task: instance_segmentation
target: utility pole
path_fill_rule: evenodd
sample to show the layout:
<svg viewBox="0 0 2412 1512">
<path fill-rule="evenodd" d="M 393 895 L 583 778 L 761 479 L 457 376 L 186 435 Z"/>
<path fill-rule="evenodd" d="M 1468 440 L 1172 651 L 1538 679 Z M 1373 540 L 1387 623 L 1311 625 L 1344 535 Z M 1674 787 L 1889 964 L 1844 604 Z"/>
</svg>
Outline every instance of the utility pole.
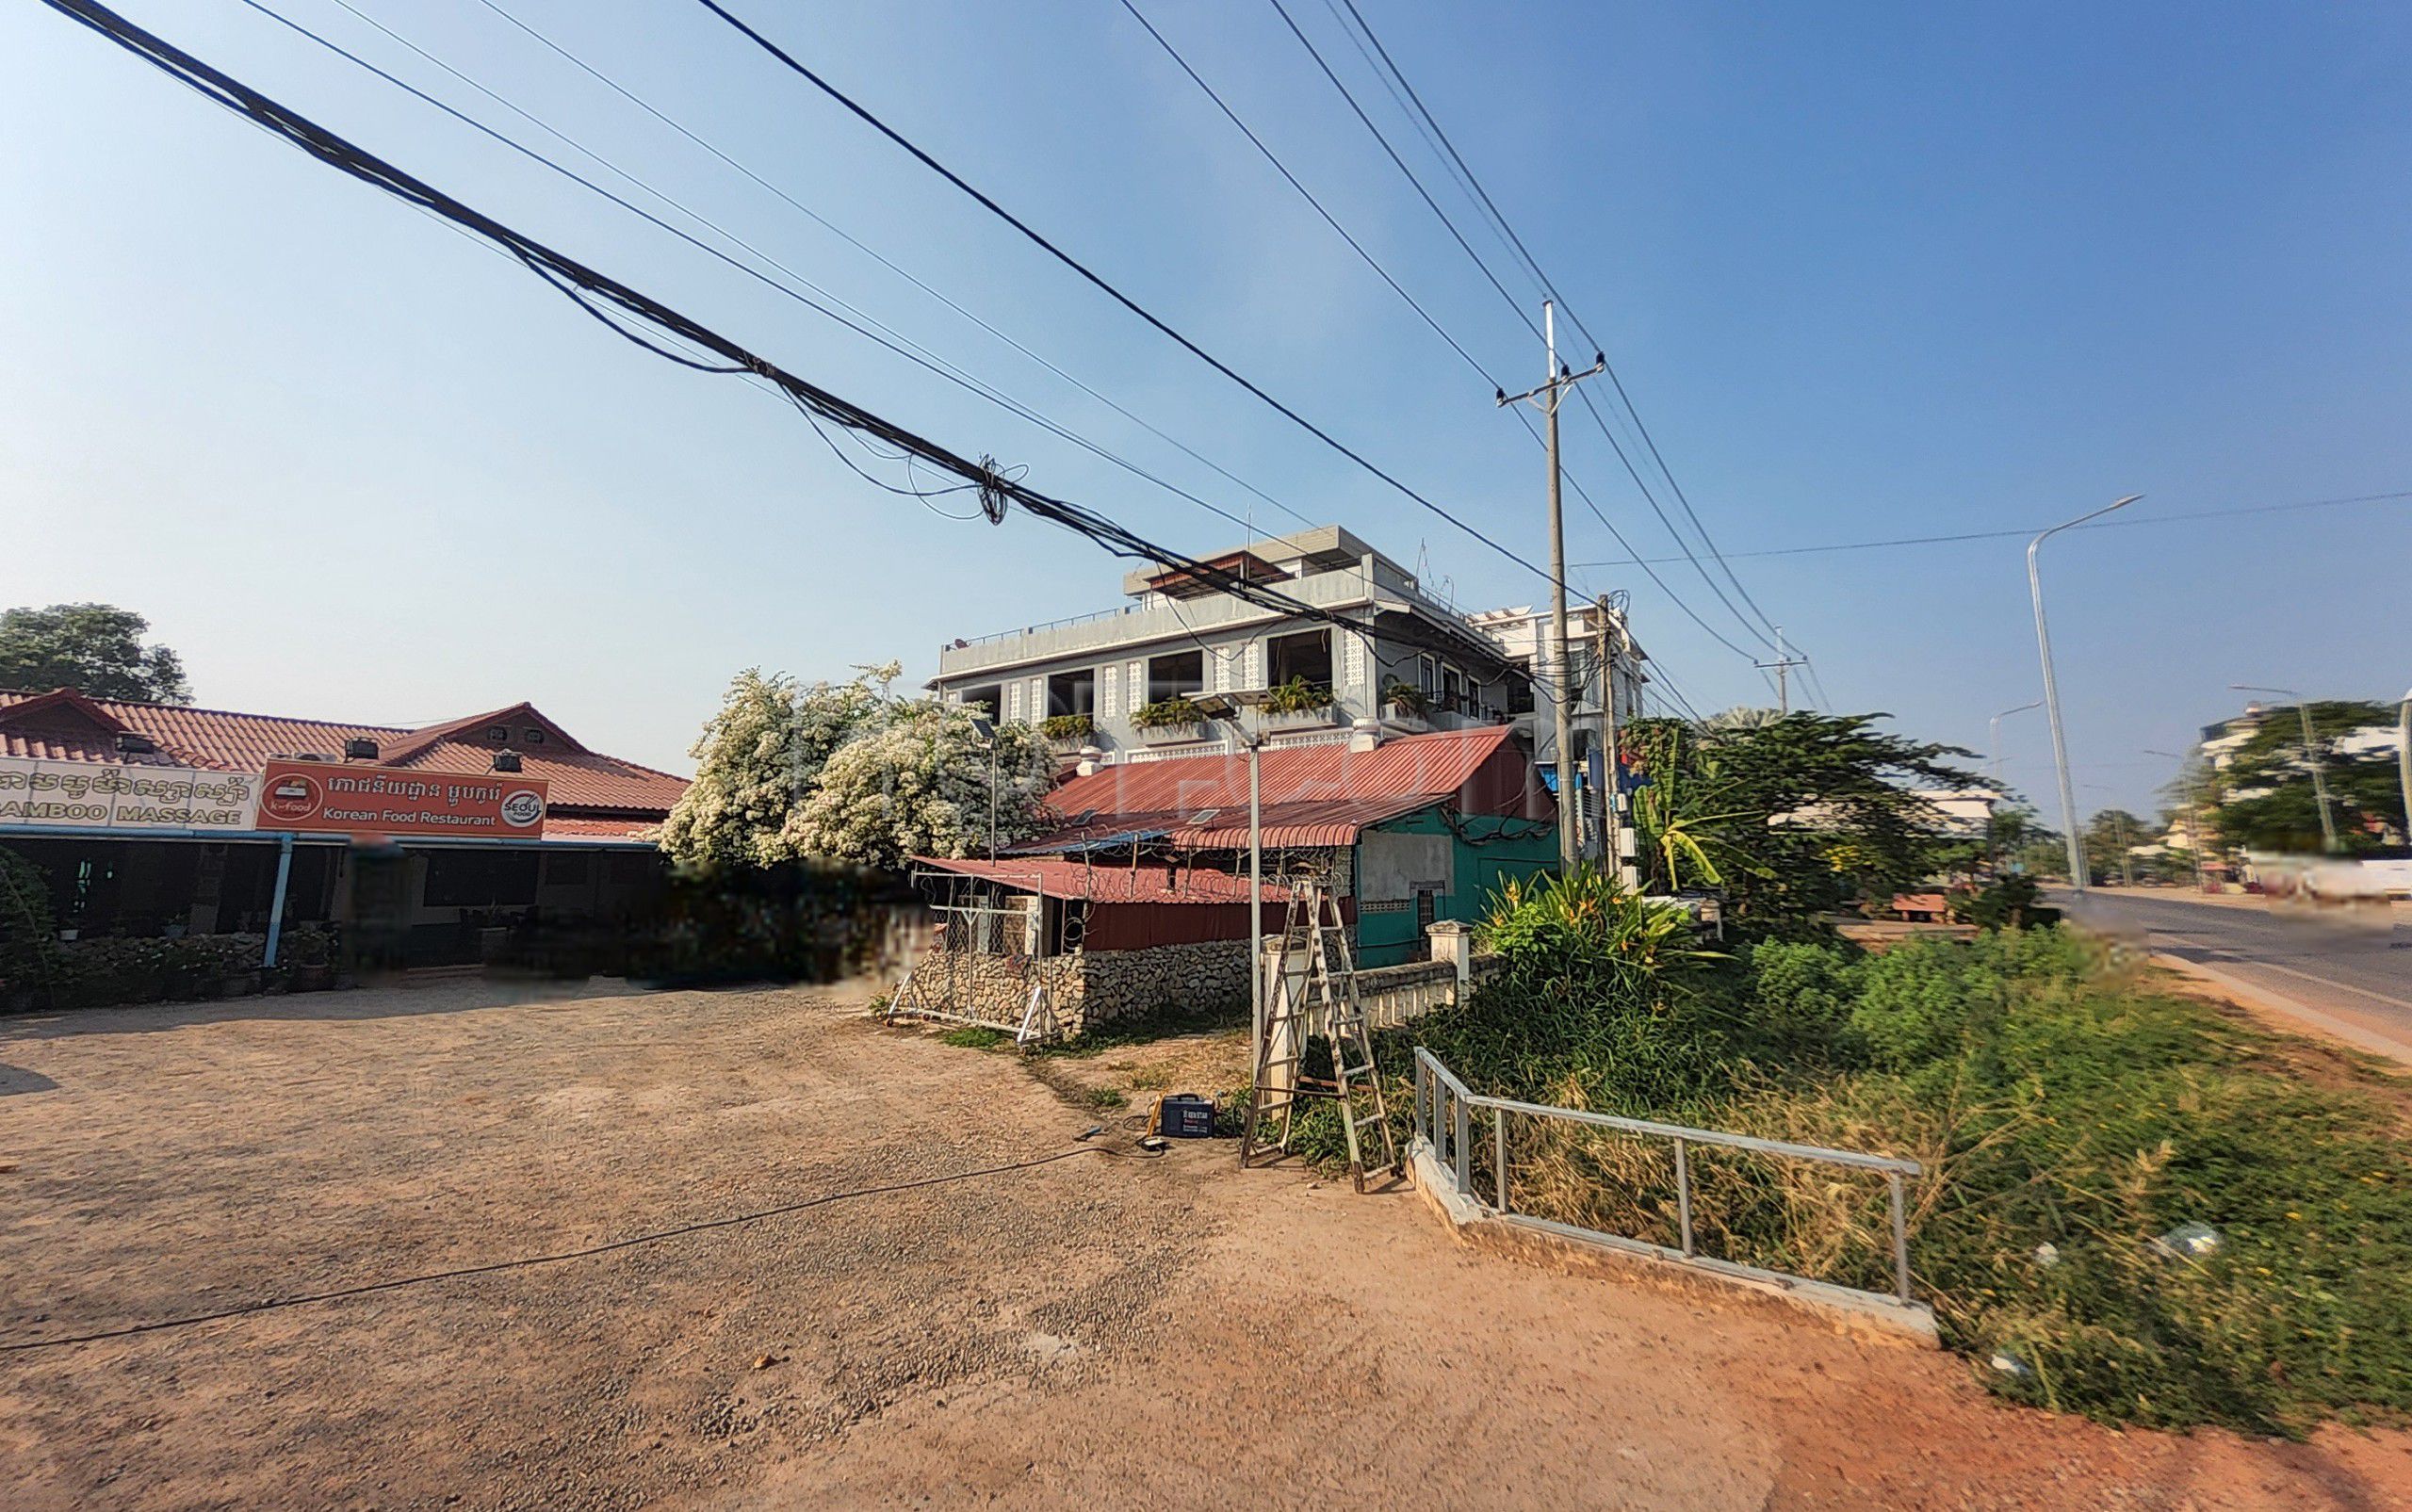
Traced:
<svg viewBox="0 0 2412 1512">
<path fill-rule="evenodd" d="M 1595 606 L 1598 626 L 1603 745 L 1605 760 L 1605 821 L 1603 830 L 1605 867 L 1629 887 L 1637 884 L 1625 875 L 1620 734 L 1616 706 L 1616 664 L 1623 648 L 1622 616 L 1615 619 L 1612 637 L 1611 616 L 1615 613 L 1606 595 L 1602 595 Z"/>
<path fill-rule="evenodd" d="M 2047 713 L 2051 731 L 2060 801 L 2065 831 L 2064 839 L 2072 890 L 2081 894 L 2087 889 L 2088 880 L 2082 836 L 2079 830 L 2067 756 L 2063 725 L 2041 586 L 2038 553 L 2045 541 L 2056 533 L 2088 522 L 2135 502 L 2143 496 L 2131 494 L 2095 511 L 2036 534 L 2027 549 L 2027 563 Z"/>
<path fill-rule="evenodd" d="M 1578 375 L 1560 366 L 1555 352 L 1554 302 L 1544 301 L 1544 333 L 1547 380 L 1542 385 L 1512 397 L 1500 390 L 1494 398 L 1499 408 L 1514 402 L 1532 402 L 1544 413 L 1546 428 L 1547 488 L 1553 600 L 1554 695 L 1558 823 L 1562 872 L 1572 874 L 1580 863 L 1579 815 L 1574 802 L 1575 772 L 1573 756 L 1573 685 L 1566 592 L 1558 415 L 1563 389 L 1605 370 L 1605 354 L 1595 353 L 1595 366 Z"/>
<path fill-rule="evenodd" d="M 2278 694 L 2294 700 L 2299 716 L 2304 755 L 2310 771 L 2325 854 L 2334 854 L 2338 848 L 2334 820 L 2316 738 L 2308 700 L 2295 691 L 2257 685 L 2230 685 L 2233 690 Z"/>
<path fill-rule="evenodd" d="M 1769 669 L 1776 673 L 1781 714 L 1789 716 L 1788 688 L 1788 670 L 1795 666 L 1805 665 L 1804 661 L 1789 658 L 1785 652 L 1781 626 L 1773 626 L 1776 659 L 1768 662 L 1754 662 L 1753 665 L 1764 671 Z"/>
<path fill-rule="evenodd" d="M 2197 796 L 2193 785 L 2187 780 L 2186 767 L 2190 758 L 2182 755 L 2153 748 L 2145 748 L 2143 754 L 2172 758 L 2180 762 L 2177 781 L 2197 892 L 2207 891 L 2205 868 L 2197 813 Z"/>
</svg>

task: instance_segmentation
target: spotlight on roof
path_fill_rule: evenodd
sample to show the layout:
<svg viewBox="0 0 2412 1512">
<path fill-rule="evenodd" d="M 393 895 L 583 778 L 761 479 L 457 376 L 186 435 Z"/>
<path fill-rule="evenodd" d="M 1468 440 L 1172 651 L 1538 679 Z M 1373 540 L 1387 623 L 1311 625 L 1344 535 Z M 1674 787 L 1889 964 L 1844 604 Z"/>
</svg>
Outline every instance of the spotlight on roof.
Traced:
<svg viewBox="0 0 2412 1512">
<path fill-rule="evenodd" d="M 491 769 L 497 772 L 518 772 L 522 771 L 522 759 L 518 753 L 505 750 L 494 752 L 491 760 Z"/>
</svg>

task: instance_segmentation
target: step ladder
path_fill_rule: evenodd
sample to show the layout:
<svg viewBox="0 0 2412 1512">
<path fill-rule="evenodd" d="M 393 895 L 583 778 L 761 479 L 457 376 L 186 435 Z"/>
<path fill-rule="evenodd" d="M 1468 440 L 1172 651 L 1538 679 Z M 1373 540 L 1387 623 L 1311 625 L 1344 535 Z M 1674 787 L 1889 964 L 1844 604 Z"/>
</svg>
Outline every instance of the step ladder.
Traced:
<svg viewBox="0 0 2412 1512">
<path fill-rule="evenodd" d="M 1368 1130 L 1377 1135 L 1382 1164 L 1398 1173 L 1403 1167 L 1389 1121 L 1370 1033 L 1357 986 L 1353 955 L 1336 899 L 1317 881 L 1302 879 L 1294 884 L 1282 931 L 1283 968 L 1265 984 L 1263 1020 L 1254 1048 L 1251 1101 L 1242 1129 L 1241 1165 L 1247 1166 L 1266 1142 L 1264 1120 L 1279 1114 L 1279 1138 L 1268 1142 L 1280 1154 L 1288 1151 L 1300 1100 L 1320 1097 L 1336 1102 L 1344 1130 L 1351 1179 L 1359 1193 L 1364 1191 Z M 1333 1075 L 1328 1081 L 1304 1075 L 1305 1045 L 1318 1019 L 1331 1050 Z M 1295 980 L 1287 960 L 1292 951 L 1304 954 L 1304 980 Z"/>
</svg>

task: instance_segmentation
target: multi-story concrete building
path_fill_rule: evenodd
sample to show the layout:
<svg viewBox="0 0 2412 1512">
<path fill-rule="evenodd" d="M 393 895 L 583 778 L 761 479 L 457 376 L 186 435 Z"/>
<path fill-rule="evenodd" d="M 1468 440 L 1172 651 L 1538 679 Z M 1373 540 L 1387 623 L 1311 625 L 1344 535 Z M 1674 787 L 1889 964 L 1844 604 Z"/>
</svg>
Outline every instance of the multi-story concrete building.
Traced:
<svg viewBox="0 0 2412 1512">
<path fill-rule="evenodd" d="M 1632 635 L 1622 611 L 1605 605 L 1569 605 L 1569 661 L 1573 670 L 1573 712 L 1577 760 L 1588 759 L 1593 740 L 1601 738 L 1604 682 L 1613 689 L 1615 718 L 1620 725 L 1641 716 L 1646 654 Z M 1523 606 L 1471 613 L 1467 622 L 1495 641 L 1508 660 L 1546 691 L 1556 684 L 1556 647 L 1552 611 Z M 1553 763 L 1556 757 L 1555 723 L 1545 691 L 1534 708 L 1520 713 L 1515 720 L 1542 763 Z M 1604 664 L 1610 670 L 1605 680 L 1600 673 Z"/>
<path fill-rule="evenodd" d="M 1491 636 L 1423 590 L 1413 574 L 1342 528 L 1327 526 L 1256 541 L 1206 561 L 1213 566 L 1277 585 L 1283 594 L 1349 621 L 1347 628 L 1244 602 L 1182 569 L 1160 563 L 1125 576 L 1123 608 L 949 643 L 930 687 L 949 702 L 983 707 L 1002 721 L 1041 723 L 1065 750 L 1093 752 L 1093 761 L 1133 762 L 1221 750 L 1228 731 L 1194 717 L 1185 701 L 1198 693 L 1255 689 L 1293 690 L 1266 718 L 1268 744 L 1312 744 L 1510 722 L 1532 708 L 1531 677 Z"/>
</svg>

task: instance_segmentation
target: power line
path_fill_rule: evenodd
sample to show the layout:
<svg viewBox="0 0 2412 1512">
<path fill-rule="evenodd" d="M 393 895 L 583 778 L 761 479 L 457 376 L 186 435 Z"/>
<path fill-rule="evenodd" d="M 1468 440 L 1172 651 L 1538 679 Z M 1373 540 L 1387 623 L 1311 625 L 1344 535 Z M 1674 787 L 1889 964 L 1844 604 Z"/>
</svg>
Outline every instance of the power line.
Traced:
<svg viewBox="0 0 2412 1512">
<path fill-rule="evenodd" d="M 2406 500 L 2412 498 L 2412 490 L 2370 495 L 2105 520 L 2075 528 L 2086 530 L 2149 527 L 2173 523 Z M 2031 537 L 2044 526 L 1981 531 L 1869 540 L 1736 552 L 1738 558 L 1764 558 L 1833 553 L 1903 546 Z M 1608 567 L 1672 562 L 1683 559 L 1629 557 L 1571 564 L 1588 567 Z"/>
<path fill-rule="evenodd" d="M 1137 317 L 1321 442 L 1417 504 L 1548 582 L 1553 575 L 1412 488 L 1278 398 L 1162 319 L 873 114 L 715 0 L 696 1 L 769 55 L 849 111 Z"/>
<path fill-rule="evenodd" d="M 1269 0 L 1285 25 L 1427 207 L 1537 341 L 1542 334 L 1515 295 L 1509 292 L 1400 154 L 1280 0 Z M 1651 509 L 1681 549 L 1690 558 L 1690 546 L 1660 505 L 1637 466 L 1590 398 L 1578 390 L 1578 397 Z M 1758 632 L 1697 561 L 1691 559 L 1703 582 L 1752 636 Z M 1587 494 L 1576 490 L 1593 514 L 1620 539 L 1623 539 Z M 1711 629 L 1710 635 L 1747 660 L 1752 655 Z M 1705 630 L 1705 622 L 1677 598 L 1678 606 Z M 1672 591 L 1661 580 L 1658 585 L 1673 598 Z"/>
<path fill-rule="evenodd" d="M 1539 286 L 1564 310 L 1582 337 L 1602 351 L 1605 346 L 1595 338 L 1574 310 L 1557 293 L 1556 288 L 1464 159 L 1352 0 L 1340 0 L 1413 106 L 1414 116 L 1430 128 L 1431 135 L 1527 267 Z M 1636 429 L 1686 514 L 1727 578 L 1771 635 L 1775 627 L 1733 571 L 1667 463 L 1646 424 L 1611 365 L 1608 375 Z"/>
<path fill-rule="evenodd" d="M 335 170 L 487 239 L 627 340 L 691 368 L 766 379 L 808 415 L 874 441 L 974 485 L 986 519 L 1001 524 L 1012 507 L 1084 537 L 1113 554 L 1174 570 L 1254 607 L 1357 632 L 1362 625 L 1224 568 L 1157 545 L 1094 509 L 1033 490 L 988 458 L 970 459 L 774 364 L 678 311 L 469 206 L 122 17 L 95 0 L 42 0 L 46 4 L 175 79 Z M 1467 645 L 1410 626 L 1385 632 L 1398 642 L 1462 654 Z M 621 322 L 626 318 L 721 359 L 719 363 L 681 358 Z"/>
<path fill-rule="evenodd" d="M 494 0 L 479 0 L 487 8 L 545 47 L 867 256 L 1028 359 L 1244 490 L 1303 523 L 1313 524 L 1308 517 L 1114 400 L 820 214 L 779 187 Z"/>
<path fill-rule="evenodd" d="M 1248 521 L 1160 477 L 1053 421 L 1039 411 L 979 379 L 816 284 L 749 241 L 638 177 L 342 0 L 334 3 L 417 56 L 606 169 L 623 181 L 709 230 L 803 285 L 808 295 L 742 262 L 427 92 L 257 0 L 240 0 L 245 5 L 457 121 L 612 203 L 879 345 L 1035 425 L 1162 489 L 1247 530 Z M 921 491 L 895 487 L 862 476 L 889 492 L 926 497 Z M 839 459 L 859 474 L 863 471 L 839 451 Z M 845 311 L 851 319 L 824 306 L 823 299 Z M 689 361 L 669 353 L 657 353 L 677 363 Z"/>
</svg>

